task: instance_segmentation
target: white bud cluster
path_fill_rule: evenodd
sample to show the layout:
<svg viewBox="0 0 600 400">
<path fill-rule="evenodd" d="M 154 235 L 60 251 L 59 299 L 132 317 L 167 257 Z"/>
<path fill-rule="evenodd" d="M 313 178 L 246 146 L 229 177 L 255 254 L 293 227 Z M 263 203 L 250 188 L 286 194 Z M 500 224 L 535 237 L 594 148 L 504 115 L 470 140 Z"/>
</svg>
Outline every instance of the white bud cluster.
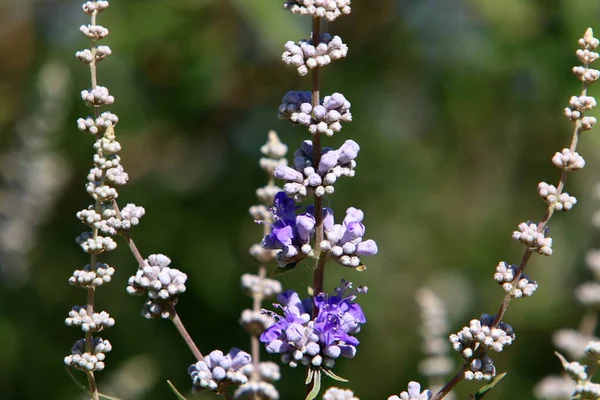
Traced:
<svg viewBox="0 0 600 400">
<path fill-rule="evenodd" d="M 592 83 L 596 81 L 600 78 L 600 71 L 582 66 L 575 66 L 572 70 L 574 75 L 580 80 L 587 83 Z"/>
<path fill-rule="evenodd" d="M 399 396 L 395 395 L 388 397 L 388 400 L 429 400 L 433 395 L 430 390 L 423 390 L 421 393 L 421 386 L 418 382 L 412 381 L 408 383 L 408 391 L 402 391 Z"/>
<path fill-rule="evenodd" d="M 492 379 L 496 374 L 496 368 L 492 358 L 486 355 L 477 358 L 472 360 L 469 365 L 469 369 L 464 371 L 464 376 L 465 380 L 484 380 L 488 381 Z"/>
<path fill-rule="evenodd" d="M 94 120 L 92 117 L 82 118 L 77 119 L 78 130 L 95 135 L 104 134 L 109 127 L 114 127 L 118 122 L 118 117 L 114 114 L 110 112 L 103 112 L 99 117 Z M 114 137 L 114 132 L 112 134 Z"/>
<path fill-rule="evenodd" d="M 81 326 L 82 331 L 86 332 L 90 331 L 95 332 L 99 332 L 106 328 L 112 327 L 114 325 L 115 321 L 107 312 L 103 311 L 99 313 L 93 313 L 89 315 L 85 306 L 74 306 L 69 313 L 69 317 L 65 319 L 65 324 L 68 326 Z"/>
<path fill-rule="evenodd" d="M 95 60 L 96 63 L 111 55 L 112 52 L 109 46 L 97 46 L 94 50 L 86 49 L 76 52 L 75 56 L 82 62 L 89 65 Z"/>
<path fill-rule="evenodd" d="M 83 90 L 81 93 L 81 98 L 85 101 L 88 106 L 98 107 L 104 105 L 109 105 L 114 103 L 114 98 L 109 92 L 107 88 L 102 86 L 97 86 L 89 90 Z"/>
<path fill-rule="evenodd" d="M 105 38 L 109 33 L 108 29 L 99 25 L 81 25 L 80 30 L 81 33 L 93 41 L 99 40 Z"/>
<path fill-rule="evenodd" d="M 600 341 L 590 341 L 586 347 L 585 350 L 585 354 L 589 356 L 591 358 L 596 360 L 596 361 L 600 360 Z"/>
<path fill-rule="evenodd" d="M 594 51 L 598 46 L 599 40 L 593 36 L 593 30 L 589 27 L 585 33 L 583 38 L 579 39 L 579 45 L 582 49 L 577 50 L 576 54 L 579 59 L 584 65 L 582 66 L 577 66 L 573 68 L 573 72 L 577 77 L 577 78 L 586 83 L 594 83 L 600 76 L 600 71 L 588 67 L 599 58 L 599 54 Z"/>
<path fill-rule="evenodd" d="M 347 45 L 343 43 L 339 36 L 332 36 L 328 33 L 324 33 L 319 36 L 319 44 L 315 46 L 313 40 L 302 40 L 298 43 L 289 40 L 285 45 L 286 50 L 282 56 L 282 60 L 288 65 L 296 67 L 299 75 L 304 76 L 308 74 L 309 69 L 320 67 L 330 64 L 332 60 L 337 60 L 346 57 L 348 50 Z"/>
<path fill-rule="evenodd" d="M 529 279 L 528 275 L 521 274 L 520 278 L 513 287 L 513 280 L 514 280 L 518 270 L 518 266 L 505 263 L 506 262 L 500 262 L 497 266 L 494 276 L 494 280 L 501 284 L 506 293 L 509 293 L 513 298 L 528 297 L 532 296 L 538 286 L 537 282 Z"/>
<path fill-rule="evenodd" d="M 351 5 L 351 0 L 289 0 L 284 3 L 284 8 L 295 14 L 308 15 L 314 17 L 324 18 L 331 22 L 338 18 L 340 16 L 350 14 L 351 10 L 350 3 Z"/>
<path fill-rule="evenodd" d="M 103 11 L 107 8 L 109 7 L 109 2 L 105 0 L 97 0 L 93 1 L 86 1 L 82 6 L 83 12 L 91 16 L 94 12 L 99 13 Z"/>
<path fill-rule="evenodd" d="M 86 191 L 92 198 L 101 202 L 108 202 L 113 200 L 118 197 L 118 193 L 116 189 L 111 187 L 107 185 L 100 185 L 98 186 L 96 182 L 88 182 L 85 187 Z"/>
<path fill-rule="evenodd" d="M 557 188 L 553 185 L 548 184 L 544 182 L 540 182 L 538 185 L 538 193 L 545 202 L 553 207 L 557 211 L 569 211 L 577 203 L 577 199 L 565 192 L 558 194 Z"/>
<path fill-rule="evenodd" d="M 562 366 L 566 373 L 573 379 L 577 381 L 584 381 L 588 379 L 588 375 L 586 371 L 586 366 L 581 364 L 578 362 L 563 362 Z"/>
<path fill-rule="evenodd" d="M 486 324 L 481 321 L 491 323 L 490 317 L 484 314 L 481 320 L 474 319 L 470 321 L 469 327 L 464 327 L 456 334 L 450 334 L 450 340 L 454 349 L 462 354 L 467 360 L 474 356 L 474 343 L 480 343 L 489 349 L 497 352 L 501 352 L 505 346 L 511 345 L 515 337 L 515 335 L 510 325 L 502 323 L 496 328 L 491 328 Z"/>
<path fill-rule="evenodd" d="M 104 340 L 100 338 L 94 337 L 93 339 L 93 354 L 85 351 L 85 339 L 78 340 L 71 349 L 71 355 L 64 358 L 65 365 L 83 371 L 100 371 L 104 369 L 105 365 L 104 361 L 105 359 L 105 353 L 112 351 L 112 346 L 108 340 Z"/>
<path fill-rule="evenodd" d="M 565 108 L 564 113 L 566 117 L 575 123 L 580 122 L 580 126 L 582 130 L 591 130 L 597 121 L 595 117 L 587 116 L 583 116 L 583 112 L 590 110 L 596 106 L 596 101 L 594 97 L 581 95 L 583 96 L 572 96 L 569 103 L 569 107 Z"/>
<path fill-rule="evenodd" d="M 335 387 L 329 387 L 323 395 L 323 400 L 359 400 L 359 398 L 354 396 L 353 390 L 346 389 L 342 389 Z"/>
<path fill-rule="evenodd" d="M 265 298 L 271 297 L 282 292 L 282 286 L 279 281 L 268 278 L 262 278 L 257 275 L 249 274 L 247 273 L 242 275 L 241 280 L 241 286 L 242 290 L 250 296 L 261 296 Z"/>
<path fill-rule="evenodd" d="M 553 164 L 557 167 L 566 171 L 571 171 L 578 170 L 582 169 L 585 165 L 585 159 L 576 152 L 572 152 L 570 149 L 566 148 L 559 152 L 555 153 L 552 159 Z"/>
<path fill-rule="evenodd" d="M 279 108 L 278 118 L 283 119 L 289 119 L 292 123 L 307 126 L 310 133 L 315 134 L 319 133 L 331 136 L 336 132 L 341 130 L 343 122 L 352 122 L 352 116 L 350 109 L 351 105 L 341 93 L 335 93 L 330 96 L 325 96 L 320 104 L 313 108 L 310 102 L 310 92 L 289 91 L 283 98 Z"/>
<path fill-rule="evenodd" d="M 117 248 L 117 244 L 113 239 L 109 237 L 105 237 L 98 235 L 95 238 L 91 232 L 84 232 L 76 238 L 76 243 L 79 244 L 83 251 L 90 254 L 100 254 L 107 251 L 111 251 Z"/>
<path fill-rule="evenodd" d="M 549 256 L 552 255 L 552 239 L 545 236 L 545 232 L 539 232 L 536 224 L 531 222 L 523 222 L 518 225 L 519 231 L 514 231 L 512 237 L 516 240 L 526 245 L 540 254 Z"/>
<path fill-rule="evenodd" d="M 204 390 L 217 390 L 221 384 L 244 384 L 248 382 L 248 377 L 241 372 L 242 367 L 252 362 L 250 354 L 237 349 L 231 349 L 227 356 L 218 350 L 213 351 L 202 359 L 189 367 L 188 372 L 191 377 L 193 385 L 192 392 L 195 394 Z"/>
<path fill-rule="evenodd" d="M 107 264 L 101 263 L 97 263 L 95 269 L 91 268 L 90 264 L 85 265 L 82 270 L 75 270 L 69 280 L 69 284 L 76 286 L 85 288 L 102 286 L 102 284 L 110 282 L 115 269 Z"/>
<path fill-rule="evenodd" d="M 574 391 L 572 394 L 573 398 L 582 399 L 600 399 L 600 384 L 595 383 L 588 381 L 583 382 L 579 382 L 576 386 Z"/>
<path fill-rule="evenodd" d="M 585 282 L 578 286 L 575 291 L 575 295 L 577 299 L 582 305 L 590 307 L 595 307 L 600 306 L 600 283 L 592 281 L 588 281 L 590 282 Z"/>
<path fill-rule="evenodd" d="M 187 279 L 187 275 L 177 269 L 168 267 L 171 261 L 167 256 L 160 254 L 153 254 L 148 257 L 145 265 L 140 268 L 135 275 L 129 278 L 128 283 L 127 292 L 132 295 L 147 295 L 150 300 L 156 299 L 168 302 L 186 290 L 185 283 Z"/>
</svg>

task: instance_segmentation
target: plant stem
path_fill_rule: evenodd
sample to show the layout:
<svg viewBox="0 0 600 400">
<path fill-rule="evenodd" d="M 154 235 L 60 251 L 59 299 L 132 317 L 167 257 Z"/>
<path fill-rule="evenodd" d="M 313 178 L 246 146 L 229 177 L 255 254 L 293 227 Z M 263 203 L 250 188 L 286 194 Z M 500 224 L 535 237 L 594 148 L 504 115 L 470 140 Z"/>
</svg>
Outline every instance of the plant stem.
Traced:
<svg viewBox="0 0 600 400">
<path fill-rule="evenodd" d="M 324 263 L 321 262 L 320 249 L 320 244 L 323 240 L 324 236 L 323 227 L 323 202 L 322 197 L 314 194 L 315 220 L 315 250 L 317 258 L 314 273 L 313 284 L 314 296 L 323 292 L 324 270 Z M 311 104 L 313 109 L 320 104 L 319 81 L 319 67 L 315 67 L 312 71 L 312 93 Z M 320 133 L 316 132 L 313 136 L 313 167 L 317 170 L 321 157 L 321 137 Z M 317 17 L 312 20 L 312 40 L 315 47 L 319 44 L 320 30 L 320 18 Z M 313 305 L 313 318 L 316 318 L 316 305 Z"/>
<path fill-rule="evenodd" d="M 453 388 L 460 382 L 464 379 L 464 370 L 462 369 L 457 372 L 457 373 L 440 391 L 433 396 L 431 400 L 438 400 L 443 399 L 446 395 L 450 393 Z"/>
<path fill-rule="evenodd" d="M 324 240 L 323 219 L 323 198 L 315 193 L 314 198 L 315 222 L 315 254 L 317 258 L 313 275 L 313 297 L 323 292 L 323 286 L 325 270 L 325 257 L 321 255 L 320 244 Z M 312 79 L 312 89 L 311 104 L 313 109 L 320 104 L 320 98 L 319 77 L 320 67 L 313 68 L 311 73 Z M 313 145 L 313 167 L 317 170 L 321 157 L 321 136 L 319 132 L 315 132 L 312 139 Z M 315 16 L 312 20 L 312 39 L 314 47 L 318 46 L 320 38 L 320 30 L 321 18 Z M 313 300 L 312 319 L 316 318 L 318 310 L 315 302 Z M 306 387 L 306 396 L 310 393 L 315 383 L 311 381 Z M 307 366 L 307 372 L 310 367 L 311 366 Z"/>
<path fill-rule="evenodd" d="M 171 320 L 179 332 L 182 337 L 184 341 L 187 345 L 196 359 L 198 361 L 202 361 L 204 357 L 198 348 L 185 328 L 174 307 L 171 307 L 171 310 L 169 310 L 171 316 Z"/>
<path fill-rule="evenodd" d="M 504 297 L 499 309 L 490 327 L 492 329 L 498 327 L 504 316 L 511 302 L 512 298 L 511 294 L 507 293 Z M 463 370 L 461 369 L 450 382 L 431 398 L 434 400 L 438 400 L 442 399 L 451 391 L 454 386 L 464 378 Z M 524 252 L 512 283 L 513 287 L 520 279 L 534 251 L 534 249 L 528 247 Z M 582 129 L 581 119 L 578 119 L 574 125 L 573 132 L 569 149 L 571 152 L 575 152 Z M 543 233 L 549 221 L 553 215 L 555 210 L 553 205 L 549 204 L 543 217 L 537 226 L 537 232 Z M 569 171 L 563 170 L 556 188 L 557 190 L 556 195 L 557 199 L 564 190 Z M 582 84 L 581 96 L 587 96 L 588 83 L 584 80 Z M 475 352 L 474 359 L 480 356 L 485 352 L 485 348 L 481 347 Z M 583 65 L 588 68 L 588 64 Z"/>
</svg>

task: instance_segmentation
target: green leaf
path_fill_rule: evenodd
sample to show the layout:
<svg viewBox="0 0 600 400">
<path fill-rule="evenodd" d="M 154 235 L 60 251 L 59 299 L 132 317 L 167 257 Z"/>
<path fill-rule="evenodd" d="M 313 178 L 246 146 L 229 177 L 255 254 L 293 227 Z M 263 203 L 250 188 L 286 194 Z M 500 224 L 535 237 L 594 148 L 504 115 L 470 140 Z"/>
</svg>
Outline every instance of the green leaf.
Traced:
<svg viewBox="0 0 600 400">
<path fill-rule="evenodd" d="M 175 387 L 168 379 L 167 382 L 167 383 L 176 396 L 179 400 L 187 400 Z"/>
<path fill-rule="evenodd" d="M 305 385 L 311 384 L 309 383 L 313 380 L 314 370 L 311 368 L 309 368 L 307 373 L 307 377 L 305 381 Z"/>
<path fill-rule="evenodd" d="M 333 379 L 337 381 L 344 382 L 348 382 L 350 381 L 337 375 L 330 370 L 323 368 L 323 372 L 328 376 Z"/>
<path fill-rule="evenodd" d="M 312 368 L 309 370 L 313 371 L 312 376 L 313 387 L 309 394 L 306 396 L 305 400 L 311 400 L 315 399 L 318 395 L 320 391 L 321 385 L 321 369 L 319 368 L 313 370 Z"/>
<path fill-rule="evenodd" d="M 357 271 L 362 272 L 367 270 L 367 267 L 363 264 L 355 268 Z"/>
<path fill-rule="evenodd" d="M 477 400 L 481 399 L 497 384 L 505 377 L 507 373 L 505 372 L 498 375 L 489 383 L 481 387 L 471 398 L 475 400 Z"/>
<path fill-rule="evenodd" d="M 274 270 L 271 274 L 270 276 L 273 277 L 284 274 L 285 273 L 294 269 L 296 266 L 298 262 L 294 262 L 294 263 L 286 265 L 285 267 L 279 267 Z"/>
</svg>

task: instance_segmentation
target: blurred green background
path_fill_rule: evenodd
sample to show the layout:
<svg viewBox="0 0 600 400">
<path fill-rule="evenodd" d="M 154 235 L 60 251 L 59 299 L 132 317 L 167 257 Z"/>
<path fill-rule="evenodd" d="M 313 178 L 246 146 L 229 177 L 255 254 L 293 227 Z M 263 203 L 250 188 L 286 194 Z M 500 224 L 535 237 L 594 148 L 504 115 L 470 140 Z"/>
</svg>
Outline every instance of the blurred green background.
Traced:
<svg viewBox="0 0 600 400">
<path fill-rule="evenodd" d="M 349 56 L 322 71 L 322 93 L 343 92 L 352 103 L 353 122 L 325 144 L 336 147 L 349 137 L 361 144 L 356 177 L 340 181 L 330 202 L 340 216 L 348 205 L 365 210 L 368 237 L 377 240 L 381 254 L 365 260 L 369 270 L 362 273 L 332 265 L 326 271 L 326 287 L 332 287 L 342 277 L 371 288 L 361 301 L 369 321 L 361 333 L 358 357 L 338 362 L 336 373 L 351 380 L 349 386 L 364 400 L 381 399 L 405 389 L 409 380 L 421 380 L 416 367 L 420 359 L 419 310 L 413 296 L 420 286 L 429 286 L 446 301 L 453 332 L 484 312 L 495 313 L 504 293 L 491 277 L 499 260 L 517 263 L 524 249 L 510 238 L 519 221 L 540 219 L 545 208 L 535 192 L 538 181 L 558 182 L 558 172 L 549 161 L 553 153 L 568 145 L 572 126 L 561 114 L 571 95 L 578 94 L 581 86 L 571 73 L 577 41 L 589 25 L 600 29 L 600 2 L 596 0 L 355 0 L 352 14 L 328 26 L 349 45 Z M 257 163 L 268 129 L 276 130 L 292 151 L 309 133 L 276 118 L 278 102 L 287 90 L 308 90 L 310 83 L 280 61 L 284 42 L 308 37 L 310 20 L 284 12 L 281 0 L 151 0 L 147 1 L 115 1 L 98 19 L 112 34 L 101 43 L 110 45 L 114 54 L 99 65 L 99 84 L 108 87 L 117 100 L 110 110 L 120 117 L 117 131 L 130 184 L 120 190 L 120 204 L 131 202 L 144 206 L 147 214 L 132 234 L 143 254 L 163 253 L 188 274 L 188 290 L 177 305 L 180 315 L 203 352 L 236 346 L 249 350 L 249 338 L 236 323 L 242 310 L 252 302 L 239 291 L 239 275 L 258 269 L 246 250 L 259 239 L 262 231 L 246 212 L 256 201 L 254 191 L 267 180 Z M 88 22 L 77 1 L 3 0 L 0 9 L 0 399 L 78 399 L 82 396 L 65 371 L 62 361 L 82 332 L 63 325 L 71 306 L 85 302 L 85 293 L 67 284 L 71 272 L 90 261 L 73 240 L 84 229 L 74 215 L 91 202 L 83 188 L 93 152 L 91 138 L 77 131 L 75 120 L 90 113 L 79 99 L 79 91 L 89 87 L 89 71 L 73 54 L 89 45 L 77 29 Z M 574 210 L 550 221 L 555 253 L 551 258 L 533 257 L 528 274 L 541 285 L 534 298 L 513 303 L 505 319 L 516 331 L 517 341 L 495 360 L 499 370 L 510 373 L 488 399 L 530 399 L 532 387 L 543 376 L 561 371 L 551 343 L 551 332 L 561 327 L 576 327 L 583 311 L 573 300 L 573 287 L 591 276 L 584 263 L 585 249 L 600 245 L 600 235 L 591 227 L 590 216 L 600 205 L 594 198 L 593 185 L 600 177 L 598 128 L 582 137 L 580 150 L 589 167 L 569 178 L 567 190 L 580 200 Z M 126 282 L 138 266 L 121 240 L 119 249 L 103 258 L 118 270 L 111 283 L 98 289 L 96 304 L 116 318 L 116 325 L 102 334 L 114 344 L 105 371 L 97 374 L 101 390 L 124 399 L 171 399 L 166 378 L 188 395 L 190 383 L 186 370 L 193 358 L 169 321 L 147 321 L 139 315 L 143 300 L 126 295 Z M 303 398 L 304 371 L 284 366 L 278 387 L 284 400 Z M 304 292 L 312 280 L 310 266 L 305 264 L 280 278 L 284 286 Z M 479 387 L 475 382 L 459 385 L 458 399 Z"/>
</svg>

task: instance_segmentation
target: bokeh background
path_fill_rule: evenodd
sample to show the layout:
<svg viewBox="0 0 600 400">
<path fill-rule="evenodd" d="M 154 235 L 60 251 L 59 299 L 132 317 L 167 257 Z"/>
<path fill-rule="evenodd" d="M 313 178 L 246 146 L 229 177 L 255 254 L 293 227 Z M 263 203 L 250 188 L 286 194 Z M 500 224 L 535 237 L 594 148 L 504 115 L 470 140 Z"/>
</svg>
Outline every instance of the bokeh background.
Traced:
<svg viewBox="0 0 600 400">
<path fill-rule="evenodd" d="M 556 182 L 559 174 L 549 161 L 553 153 L 567 146 L 572 127 L 561 111 L 581 86 L 571 73 L 577 41 L 589 25 L 600 29 L 600 3 L 596 0 L 355 0 L 352 14 L 328 26 L 350 46 L 348 57 L 323 69 L 322 92 L 342 91 L 352 103 L 353 122 L 326 143 L 334 148 L 350 137 L 361 144 L 356 177 L 340 181 L 329 204 L 341 213 L 348 205 L 364 209 L 368 236 L 378 242 L 381 254 L 366 260 L 368 270 L 362 273 L 332 265 L 327 269 L 326 286 L 332 288 L 341 276 L 371 288 L 361 301 L 369 321 L 363 330 L 357 359 L 340 362 L 336 371 L 363 400 L 383 399 L 406 388 L 408 380 L 422 380 L 417 369 L 421 355 L 419 310 L 414 298 L 417 289 L 427 285 L 445 300 L 453 332 L 483 312 L 495 313 L 504 293 L 491 277 L 499 260 L 517 263 L 524 249 L 510 238 L 519 221 L 540 219 L 545 206 L 535 193 L 538 181 Z M 145 206 L 147 214 L 132 234 L 143 254 L 164 253 L 189 276 L 188 290 L 177 305 L 180 315 L 202 350 L 249 348 L 249 340 L 236 321 L 251 301 L 239 291 L 239 275 L 258 269 L 246 250 L 260 239 L 262 228 L 254 224 L 246 210 L 256 202 L 255 189 L 267 181 L 257 164 L 268 130 L 275 129 L 292 151 L 309 133 L 275 118 L 280 99 L 287 90 L 308 90 L 310 83 L 280 61 L 284 42 L 308 37 L 310 20 L 285 13 L 281 0 L 154 0 L 115 2 L 98 20 L 112 32 L 103 44 L 111 45 L 114 54 L 99 65 L 99 83 L 108 87 L 117 100 L 110 110 L 120 117 L 117 131 L 130 184 L 120 190 L 120 200 Z M 0 4 L 0 387 L 1 399 L 82 399 L 61 361 L 81 332 L 63 324 L 71 305 L 82 304 L 86 293 L 67 284 L 71 272 L 89 262 L 73 240 L 84 228 L 74 216 L 91 201 L 84 191 L 85 176 L 91 165 L 92 139 L 76 130 L 75 120 L 90 113 L 79 99 L 79 91 L 89 87 L 89 70 L 75 59 L 74 52 L 89 45 L 77 28 L 89 22 L 76 0 L 3 0 Z M 516 343 L 495 359 L 498 369 L 510 373 L 488 399 L 527 399 L 541 377 L 561 370 L 551 342 L 552 332 L 561 327 L 577 327 L 583 311 L 573 299 L 573 288 L 591 276 L 584 263 L 586 249 L 600 245 L 600 236 L 589 223 L 600 203 L 594 199 L 594 183 L 600 179 L 600 141 L 597 131 L 583 136 L 580 149 L 589 166 L 569 178 L 568 191 L 580 200 L 572 212 L 555 216 L 551 223 L 555 254 L 550 258 L 533 257 L 528 274 L 541 285 L 534 298 L 515 302 L 505 317 L 517 333 Z M 127 296 L 124 286 L 138 266 L 121 240 L 119 249 L 103 258 L 117 269 L 112 283 L 97 290 L 97 305 L 111 313 L 118 323 L 102 335 L 113 343 L 106 370 L 97 374 L 103 391 L 125 399 L 174 399 L 165 382 L 169 378 L 186 395 L 191 387 L 186 371 L 193 358 L 169 321 L 148 321 L 139 316 L 143 299 Z M 283 367 L 279 387 L 284 400 L 303 398 L 304 371 Z M 304 292 L 311 281 L 310 265 L 304 264 L 280 278 L 284 286 Z M 468 382 L 459 386 L 457 398 L 464 398 L 479 386 Z"/>
</svg>

